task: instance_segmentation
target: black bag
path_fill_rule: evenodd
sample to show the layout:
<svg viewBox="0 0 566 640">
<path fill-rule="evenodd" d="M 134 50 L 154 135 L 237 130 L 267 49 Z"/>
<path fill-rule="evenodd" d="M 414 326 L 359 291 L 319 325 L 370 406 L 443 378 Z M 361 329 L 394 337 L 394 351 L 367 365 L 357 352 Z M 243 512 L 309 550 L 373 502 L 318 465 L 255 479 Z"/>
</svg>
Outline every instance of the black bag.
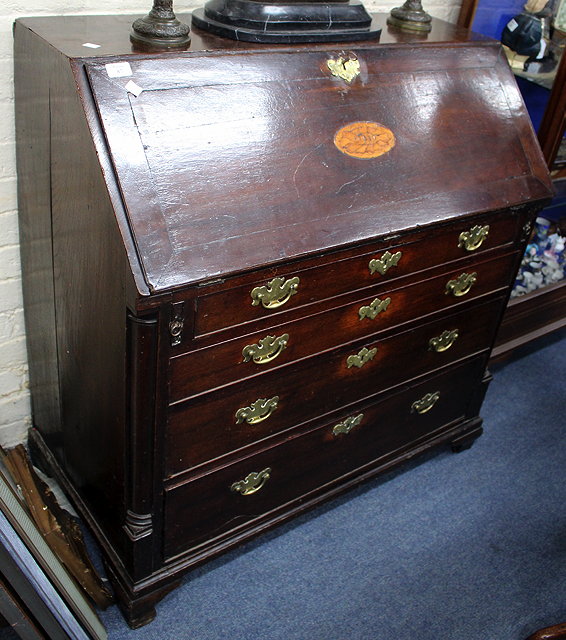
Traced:
<svg viewBox="0 0 566 640">
<path fill-rule="evenodd" d="M 541 52 L 542 30 L 542 24 L 541 19 L 532 14 L 526 13 L 521 13 L 510 20 L 502 31 L 501 42 L 512 50 L 520 55 L 535 57 Z"/>
</svg>

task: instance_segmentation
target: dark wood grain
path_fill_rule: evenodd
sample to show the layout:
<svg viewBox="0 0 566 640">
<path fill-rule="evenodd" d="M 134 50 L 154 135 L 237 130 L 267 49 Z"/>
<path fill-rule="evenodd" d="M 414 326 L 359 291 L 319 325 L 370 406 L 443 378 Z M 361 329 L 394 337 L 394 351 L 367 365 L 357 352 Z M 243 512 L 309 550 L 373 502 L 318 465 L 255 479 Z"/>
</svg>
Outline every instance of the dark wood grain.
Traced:
<svg viewBox="0 0 566 640">
<path fill-rule="evenodd" d="M 509 242 L 514 226 L 519 226 L 520 218 L 507 212 L 496 217 L 489 216 L 489 234 L 479 249 L 471 252 L 459 245 L 459 234 L 477 225 L 482 226 L 488 222 L 487 217 L 477 218 L 452 227 L 447 238 L 445 229 L 439 228 L 435 232 L 406 234 L 401 243 L 399 236 L 386 243 L 368 247 L 366 252 L 358 252 L 353 258 L 339 254 L 329 256 L 326 264 L 306 270 L 292 269 L 272 271 L 264 275 L 259 272 L 256 282 L 226 290 L 226 284 L 220 291 L 199 296 L 196 301 L 195 336 L 217 331 L 228 326 L 250 321 L 264 320 L 273 322 L 278 315 L 296 307 L 319 302 L 331 297 L 352 292 L 407 276 L 412 279 L 425 276 L 421 271 L 455 260 L 479 255 Z M 287 278 L 300 277 L 297 293 L 282 307 L 266 310 L 261 304 L 253 306 L 251 292 L 255 287 L 267 285 L 274 276 Z M 398 262 L 383 275 L 376 271 L 371 272 L 369 264 L 372 259 L 382 259 L 386 251 L 393 255 L 399 251 L 402 255 Z M 424 244 L 428 251 L 421 251 Z"/>
<path fill-rule="evenodd" d="M 19 22 L 16 26 L 16 47 L 26 47 L 29 38 L 40 51 L 26 49 L 33 58 L 17 72 L 16 88 L 24 97 L 18 100 L 21 121 L 18 150 L 20 198 L 19 213 L 26 226 L 22 230 L 22 266 L 24 290 L 31 299 L 25 308 L 29 342 L 38 353 L 31 353 L 30 376 L 39 390 L 34 392 L 33 419 L 59 460 L 88 496 L 88 502 L 101 519 L 113 520 L 121 510 L 123 485 L 123 435 L 125 380 L 125 283 L 130 281 L 126 268 L 125 254 L 118 236 L 112 209 L 109 205 L 92 141 L 69 66 L 59 57 L 49 58 L 50 47 L 45 48 Z M 33 116 L 26 112 L 26 92 L 35 97 L 35 79 L 38 75 L 48 83 L 50 90 L 43 98 L 42 106 L 33 109 Z M 29 134 L 37 138 L 40 147 L 37 152 Z M 114 535 L 118 539 L 123 536 L 115 526 Z"/>
<path fill-rule="evenodd" d="M 398 327 L 417 318 L 422 319 L 434 312 L 455 310 L 458 306 L 508 286 L 512 267 L 518 258 L 515 254 L 509 254 L 501 258 L 480 263 L 473 263 L 466 268 L 448 272 L 404 287 L 383 286 L 352 303 L 341 305 L 339 300 L 335 300 L 335 307 L 330 311 L 317 315 L 313 313 L 297 321 L 274 326 L 261 332 L 248 334 L 240 338 L 197 351 L 189 355 L 174 358 L 171 363 L 170 402 L 177 402 L 208 389 L 221 386 L 234 379 L 240 380 L 311 355 L 323 353 L 338 345 L 364 337 L 370 341 L 372 336 L 391 327 Z M 258 344 L 267 336 L 279 337 L 285 334 L 289 336 L 287 347 L 272 362 L 257 364 L 242 357 L 245 346 Z M 466 295 L 459 297 L 446 293 L 446 286 L 449 281 L 465 273 L 476 274 L 477 280 Z M 377 298 L 383 302 L 389 297 L 389 305 L 374 318 L 360 316 L 360 308 L 371 305 Z"/>
<path fill-rule="evenodd" d="M 167 472 L 172 474 L 232 452 L 311 419 L 366 396 L 373 396 L 426 371 L 434 370 L 456 361 L 471 353 L 488 349 L 503 307 L 501 298 L 389 337 L 372 337 L 288 368 L 275 370 L 250 380 L 175 406 L 171 410 L 167 434 Z M 259 398 L 271 398 L 278 395 L 279 400 L 277 408 L 269 418 L 258 424 L 238 423 L 234 415 L 239 408 L 248 406 Z M 439 335 L 444 331 L 458 329 L 458 339 L 448 351 L 438 353 L 430 349 L 429 340 Z M 376 356 L 362 367 L 348 367 L 347 358 L 365 348 L 377 348 Z"/>
<path fill-rule="evenodd" d="M 527 178 L 532 174 L 527 134 L 519 136 L 511 107 L 523 105 L 509 70 L 495 46 L 489 45 L 484 50 L 431 48 L 428 56 L 416 57 L 404 47 L 389 59 L 381 49 L 357 48 L 356 53 L 365 70 L 351 86 L 335 81 L 324 67 L 326 57 L 318 53 L 245 55 L 245 62 L 232 56 L 194 58 L 189 66 L 176 59 L 131 61 L 131 79 L 145 90 L 136 98 L 125 92 L 124 83 L 109 77 L 103 65 L 86 66 L 128 208 L 129 220 L 150 287 L 155 291 L 336 247 L 386 233 L 401 206 L 404 230 L 423 224 L 442 215 L 439 205 L 431 209 L 424 204 L 423 193 L 450 204 L 450 217 L 454 217 L 454 202 L 471 190 L 488 195 L 489 188 Z M 341 126 L 357 121 L 376 121 L 393 130 L 397 142 L 389 154 L 371 161 L 348 157 L 336 148 L 332 139 Z M 490 192 L 489 210 L 520 201 L 499 189 Z M 493 80 L 488 91 L 483 83 L 479 92 L 473 78 L 480 72 Z M 401 99 L 405 105 L 402 119 L 394 111 Z M 167 104 L 168 119 L 165 127 L 162 105 Z M 507 100 L 496 99 L 504 86 Z M 127 156 L 114 143 L 128 146 Z M 444 114 L 460 113 L 457 122 Z M 434 98 L 442 86 L 442 100 Z M 521 194 L 518 184 L 511 193 Z M 380 216 L 369 214 L 378 207 Z"/>
<path fill-rule="evenodd" d="M 18 198 L 21 260 L 27 343 L 32 410 L 53 448 L 60 454 L 62 442 L 60 436 L 61 411 L 58 372 L 53 273 L 53 251 L 51 230 L 50 185 L 50 134 L 49 73 L 46 67 L 48 45 L 19 24 L 15 26 L 14 67 L 17 169 L 18 173 Z"/>
<path fill-rule="evenodd" d="M 21 23 L 35 32 L 40 37 L 49 41 L 67 57 L 76 58 L 119 56 L 135 54 L 144 55 L 143 50 L 136 48 L 129 38 L 132 21 L 139 16 L 131 15 L 85 15 L 83 16 L 59 16 L 56 21 L 43 17 L 33 17 L 20 19 Z M 386 14 L 377 14 L 374 19 L 384 27 L 379 42 L 383 44 L 404 44 L 410 45 L 442 42 L 468 46 L 472 43 L 482 43 L 489 40 L 478 34 L 470 34 L 465 30 L 444 21 L 433 19 L 431 33 L 423 35 L 405 32 L 386 26 Z M 261 45 L 220 38 L 198 29 L 191 29 L 191 43 L 186 52 L 208 52 L 212 54 L 219 51 L 228 51 L 236 53 L 243 50 L 276 50 L 303 49 L 334 50 L 341 47 L 335 43 L 331 44 L 298 45 L 293 47 L 286 45 Z M 191 14 L 177 13 L 178 19 L 190 24 Z M 183 54 L 177 51 L 155 55 L 172 58 Z M 99 44 L 100 48 L 91 50 L 82 45 L 87 42 Z"/>
<path fill-rule="evenodd" d="M 447 425 L 466 414 L 466 406 L 474 390 L 464 382 L 482 367 L 482 361 L 476 360 L 400 393 L 377 405 L 351 407 L 349 413 L 336 416 L 334 420 L 304 435 L 289 436 L 287 442 L 192 481 L 172 487 L 166 495 L 166 555 L 171 556 L 211 535 L 216 536 L 227 530 L 243 525 L 246 521 L 264 515 L 277 506 L 298 498 L 355 469 L 396 451 L 409 443 L 416 443 L 430 435 L 442 425 Z M 230 490 L 232 483 L 265 468 L 271 468 L 271 476 L 264 488 L 251 496 L 243 496 Z M 411 404 L 426 393 L 440 391 L 440 401 L 428 412 L 421 415 L 411 410 Z M 364 413 L 362 423 L 348 434 L 335 436 L 332 430 L 334 425 L 350 415 L 355 415 Z M 387 428 L 391 416 L 395 416 L 396 429 Z M 198 504 L 203 505 L 199 510 L 193 507 Z"/>
</svg>

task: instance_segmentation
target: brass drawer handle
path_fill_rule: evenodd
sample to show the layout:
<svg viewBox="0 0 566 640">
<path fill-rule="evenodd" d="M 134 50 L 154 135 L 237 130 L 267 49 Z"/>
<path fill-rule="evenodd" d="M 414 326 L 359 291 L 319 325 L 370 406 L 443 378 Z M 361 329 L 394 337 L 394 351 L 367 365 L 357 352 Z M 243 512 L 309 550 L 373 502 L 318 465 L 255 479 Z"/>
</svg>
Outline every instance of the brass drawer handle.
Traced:
<svg viewBox="0 0 566 640">
<path fill-rule="evenodd" d="M 376 319 L 377 315 L 387 310 L 392 298 L 388 297 L 381 301 L 379 298 L 374 299 L 370 305 L 360 307 L 359 312 L 359 319 L 361 320 L 365 318 L 372 319 Z"/>
<path fill-rule="evenodd" d="M 346 363 L 348 368 L 350 368 L 353 366 L 360 368 L 368 362 L 373 359 L 377 352 L 377 346 L 369 350 L 365 347 L 360 350 L 358 354 L 348 356 Z"/>
<path fill-rule="evenodd" d="M 264 308 L 269 309 L 274 309 L 283 306 L 293 295 L 297 293 L 298 287 L 300 281 L 299 277 L 294 277 L 287 280 L 280 277 L 276 277 L 265 286 L 255 287 L 250 293 L 252 300 L 252 306 L 257 306 L 261 303 Z"/>
<path fill-rule="evenodd" d="M 457 278 L 449 281 L 446 285 L 446 289 L 445 293 L 454 295 L 455 297 L 459 297 L 463 296 L 469 292 L 472 286 L 477 281 L 477 275 L 476 271 L 471 273 L 463 273 Z"/>
<path fill-rule="evenodd" d="M 356 416 L 349 417 L 334 426 L 332 430 L 333 435 L 337 436 L 341 434 L 348 434 L 354 428 L 360 424 L 363 418 L 363 413 Z"/>
<path fill-rule="evenodd" d="M 244 363 L 252 360 L 256 364 L 265 364 L 275 359 L 287 346 L 289 338 L 289 334 L 284 334 L 280 337 L 268 336 L 260 340 L 258 344 L 247 345 L 242 352 Z"/>
<path fill-rule="evenodd" d="M 265 484 L 270 477 L 271 471 L 269 467 L 259 472 L 252 472 L 247 475 L 245 479 L 233 483 L 230 488 L 233 491 L 245 496 L 250 495 L 260 490 Z"/>
<path fill-rule="evenodd" d="M 429 340 L 429 350 L 433 350 L 437 352 L 443 352 L 449 349 L 454 343 L 458 337 L 459 333 L 458 328 L 453 330 L 447 330 L 443 331 L 441 335 L 434 337 Z"/>
<path fill-rule="evenodd" d="M 411 410 L 421 414 L 427 413 L 436 403 L 439 400 L 440 394 L 438 391 L 433 393 L 428 393 L 420 399 L 412 403 Z"/>
<path fill-rule="evenodd" d="M 264 398 L 255 401 L 250 406 L 241 408 L 236 411 L 235 416 L 237 425 L 245 421 L 251 425 L 259 423 L 267 419 L 274 412 L 278 405 L 279 400 L 279 396 L 275 396 L 268 400 Z"/>
<path fill-rule="evenodd" d="M 463 232 L 459 235 L 458 247 L 466 249 L 468 251 L 473 251 L 479 248 L 487 237 L 490 229 L 489 225 L 482 226 L 478 225 L 474 225 L 469 231 Z"/>
<path fill-rule="evenodd" d="M 374 259 L 370 260 L 369 265 L 368 264 L 371 276 L 377 272 L 381 275 L 385 275 L 388 270 L 392 267 L 397 266 L 402 256 L 402 252 L 398 251 L 392 254 L 387 250 L 380 259 Z"/>
</svg>

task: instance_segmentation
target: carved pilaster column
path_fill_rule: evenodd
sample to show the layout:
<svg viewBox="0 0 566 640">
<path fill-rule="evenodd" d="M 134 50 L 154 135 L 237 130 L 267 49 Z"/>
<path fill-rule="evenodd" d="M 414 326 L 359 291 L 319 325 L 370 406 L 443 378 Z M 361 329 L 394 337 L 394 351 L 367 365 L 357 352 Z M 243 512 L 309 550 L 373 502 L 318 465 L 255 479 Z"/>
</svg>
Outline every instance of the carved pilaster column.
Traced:
<svg viewBox="0 0 566 640">
<path fill-rule="evenodd" d="M 125 503 L 126 509 L 123 529 L 130 542 L 131 569 L 135 568 L 134 580 L 152 572 L 153 518 L 153 493 L 155 418 L 155 393 L 157 357 L 157 318 L 144 319 L 129 315 L 128 322 L 129 405 L 126 462 L 126 486 Z"/>
</svg>

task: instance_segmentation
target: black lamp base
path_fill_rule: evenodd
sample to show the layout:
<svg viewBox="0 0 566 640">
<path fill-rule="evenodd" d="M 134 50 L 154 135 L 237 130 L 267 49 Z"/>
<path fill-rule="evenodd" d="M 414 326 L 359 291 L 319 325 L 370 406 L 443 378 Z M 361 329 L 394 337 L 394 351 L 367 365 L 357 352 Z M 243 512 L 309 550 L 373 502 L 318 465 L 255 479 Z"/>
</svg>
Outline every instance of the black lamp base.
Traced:
<svg viewBox="0 0 566 640">
<path fill-rule="evenodd" d="M 372 22 L 372 18 L 359 1 L 324 3 L 320 2 L 276 4 L 271 4 L 250 0 L 209 0 L 203 7 L 192 12 L 192 26 L 211 32 L 222 37 L 243 41 L 263 43 L 336 42 L 351 40 L 355 41 L 380 38 L 381 28 Z"/>
</svg>

